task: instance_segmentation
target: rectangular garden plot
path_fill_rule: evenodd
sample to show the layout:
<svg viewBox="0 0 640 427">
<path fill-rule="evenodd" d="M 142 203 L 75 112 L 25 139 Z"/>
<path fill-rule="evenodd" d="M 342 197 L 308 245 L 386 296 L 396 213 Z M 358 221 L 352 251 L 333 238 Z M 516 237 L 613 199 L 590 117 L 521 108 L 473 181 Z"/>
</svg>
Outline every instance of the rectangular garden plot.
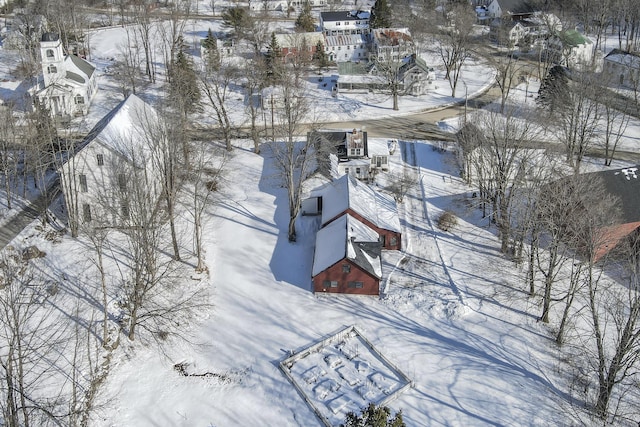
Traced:
<svg viewBox="0 0 640 427">
<path fill-rule="evenodd" d="M 280 362 L 280 368 L 299 393 L 318 417 L 327 427 L 336 426 L 343 422 L 347 413 L 351 411 L 358 412 L 372 402 L 378 405 L 385 405 L 411 386 L 409 378 L 379 352 L 374 347 L 354 326 L 350 326 L 306 347 Z"/>
</svg>

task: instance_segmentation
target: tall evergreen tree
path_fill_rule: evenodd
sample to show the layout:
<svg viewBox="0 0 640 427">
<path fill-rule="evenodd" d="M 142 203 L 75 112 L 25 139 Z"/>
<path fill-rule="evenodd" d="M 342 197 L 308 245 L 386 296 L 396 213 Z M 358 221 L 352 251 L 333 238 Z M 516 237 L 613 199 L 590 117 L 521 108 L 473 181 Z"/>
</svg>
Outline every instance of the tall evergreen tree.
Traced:
<svg viewBox="0 0 640 427">
<path fill-rule="evenodd" d="M 302 10 L 299 15 L 295 23 L 295 27 L 296 31 L 301 32 L 313 32 L 315 29 L 315 21 L 312 15 L 311 10 L 311 6 L 309 1 L 305 1 Z"/>
<path fill-rule="evenodd" d="M 282 74 L 282 68 L 283 66 L 281 58 L 282 58 L 282 52 L 274 32 L 272 32 L 270 41 L 267 47 L 267 50 L 265 58 L 265 62 L 268 79 L 272 82 L 277 82 Z"/>
<path fill-rule="evenodd" d="M 198 78 L 194 68 L 193 63 L 185 52 L 185 44 L 181 44 L 169 72 L 169 90 L 170 102 L 177 112 L 185 116 L 197 111 L 201 95 L 198 83 Z"/>
<path fill-rule="evenodd" d="M 318 67 L 319 71 L 320 71 L 324 68 L 328 67 L 329 61 L 322 41 L 318 41 L 316 45 L 314 54 L 313 55 L 313 60 Z"/>
<path fill-rule="evenodd" d="M 548 73 L 544 80 L 541 83 L 536 101 L 540 106 L 548 108 L 549 112 L 553 112 L 570 102 L 569 91 L 569 79 L 565 68 L 561 66 L 555 66 L 550 68 Z"/>
<path fill-rule="evenodd" d="M 204 57 L 203 58 L 207 72 L 215 71 L 219 70 L 220 66 L 220 54 L 218 50 L 216 37 L 212 33 L 211 29 L 209 29 L 206 37 L 201 43 L 203 50 Z"/>
<path fill-rule="evenodd" d="M 377 28 L 390 28 L 392 25 L 392 13 L 387 3 L 387 0 L 376 0 L 375 4 L 371 10 L 370 21 L 370 28 L 374 29 Z"/>
</svg>

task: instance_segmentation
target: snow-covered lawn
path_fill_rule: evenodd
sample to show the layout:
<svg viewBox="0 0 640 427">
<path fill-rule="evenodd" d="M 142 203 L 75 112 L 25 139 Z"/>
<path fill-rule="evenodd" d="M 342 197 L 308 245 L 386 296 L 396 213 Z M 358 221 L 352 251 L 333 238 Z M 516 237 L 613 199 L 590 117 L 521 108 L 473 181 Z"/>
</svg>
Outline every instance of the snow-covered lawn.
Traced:
<svg viewBox="0 0 640 427">
<path fill-rule="evenodd" d="M 198 282 L 185 276 L 181 287 L 208 286 L 211 307 L 190 322 L 177 324 L 162 348 L 153 342 L 129 342 L 124 338 L 113 356 L 111 370 L 96 403 L 92 426 L 319 426 L 319 420 L 277 366 L 291 353 L 347 325 L 355 325 L 371 343 L 413 381 L 414 385 L 390 404 L 393 410 L 402 410 L 408 426 L 455 425 L 572 425 L 581 409 L 570 406 L 570 376 L 546 326 L 537 321 L 535 299 L 527 299 L 521 271 L 501 254 L 493 227 L 472 204 L 471 191 L 459 178 L 451 153 L 434 150 L 436 142 L 404 141 L 391 159 L 392 172 L 409 171 L 418 174 L 420 185 L 400 204 L 404 251 L 383 253 L 383 297 L 316 296 L 311 292 L 310 274 L 318 219 L 300 217 L 296 244 L 287 240 L 288 207 L 286 193 L 277 180 L 270 159 L 252 153 L 249 141 L 235 141 L 225 177 L 221 200 L 208 217 L 205 234 L 208 275 Z M 65 285 L 59 293 L 60 307 L 71 314 L 75 301 L 95 308 L 98 289 L 95 269 L 86 242 L 65 236 L 52 242 L 32 225 L 12 243 L 19 249 L 33 243 L 47 254 L 37 265 Z M 385 97 L 361 98 L 357 95 L 333 97 L 312 78 L 307 86 L 328 120 L 350 120 L 401 114 L 462 100 L 450 98 L 447 83 L 441 80 L 436 91 L 425 97 L 401 99 L 400 112 L 394 112 Z M 100 93 L 80 127 L 89 128 L 121 100 L 116 84 L 106 71 L 122 37 L 122 28 L 103 30 L 92 38 L 92 58 L 102 76 Z M 466 67 L 464 76 L 470 96 L 492 80 L 491 71 L 479 62 Z M 449 233 L 433 227 L 439 214 L 447 209 L 456 212 L 460 224 Z M 187 231 L 182 236 L 183 254 L 194 249 Z M 15 80 L 0 83 L 3 95 L 15 89 Z M 194 34 L 201 35 L 211 23 L 194 24 Z M 331 383 L 317 390 L 329 400 Z M 176 369 L 176 365 L 187 367 L 189 376 Z M 378 376 L 369 381 L 383 384 Z"/>
</svg>

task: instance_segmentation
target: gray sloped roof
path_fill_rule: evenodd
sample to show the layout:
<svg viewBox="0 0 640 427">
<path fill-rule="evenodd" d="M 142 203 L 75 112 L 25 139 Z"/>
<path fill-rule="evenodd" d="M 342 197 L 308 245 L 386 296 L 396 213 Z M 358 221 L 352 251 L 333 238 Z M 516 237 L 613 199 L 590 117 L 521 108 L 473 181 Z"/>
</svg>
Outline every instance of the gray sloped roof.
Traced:
<svg viewBox="0 0 640 427">
<path fill-rule="evenodd" d="M 86 79 L 76 73 L 69 71 L 67 71 L 66 74 L 66 78 L 81 84 L 85 84 L 86 83 Z"/>
<path fill-rule="evenodd" d="M 636 166 L 612 170 L 582 174 L 581 177 L 587 180 L 591 180 L 595 177 L 599 177 L 607 193 L 614 196 L 618 199 L 622 220 L 625 223 L 631 223 L 640 221 L 640 164 Z"/>
<path fill-rule="evenodd" d="M 85 60 L 75 55 L 70 55 L 68 56 L 75 66 L 79 68 L 81 71 L 87 75 L 87 77 L 91 77 L 95 70 L 95 67 L 91 64 Z"/>
<path fill-rule="evenodd" d="M 360 20 L 369 19 L 371 13 L 364 11 L 332 11 L 328 12 L 321 12 L 321 18 L 323 22 L 342 21 L 353 21 Z"/>
</svg>

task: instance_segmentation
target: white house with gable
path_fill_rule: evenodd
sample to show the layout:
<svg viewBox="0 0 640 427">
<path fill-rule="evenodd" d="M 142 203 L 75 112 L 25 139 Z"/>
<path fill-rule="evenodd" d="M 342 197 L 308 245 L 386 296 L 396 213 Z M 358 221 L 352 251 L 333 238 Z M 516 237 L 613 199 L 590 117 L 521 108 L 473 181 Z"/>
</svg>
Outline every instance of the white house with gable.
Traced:
<svg viewBox="0 0 640 427">
<path fill-rule="evenodd" d="M 85 60 L 75 55 L 65 54 L 59 35 L 55 33 L 44 33 L 40 45 L 42 72 L 37 84 L 31 91 L 36 100 L 48 108 L 52 115 L 63 116 L 87 114 L 89 106 L 98 89 L 95 67 Z"/>
<path fill-rule="evenodd" d="M 320 25 L 326 36 L 356 34 L 369 34 L 369 26 L 370 12 L 363 11 L 357 10 L 359 11 L 338 11 L 320 12 Z"/>
<path fill-rule="evenodd" d="M 624 50 L 614 49 L 606 55 L 604 59 L 604 68 L 603 70 L 606 75 L 613 79 L 614 82 L 632 87 L 638 87 L 640 84 L 640 53 L 622 51 Z"/>
<path fill-rule="evenodd" d="M 70 222 L 76 225 L 88 224 L 94 226 L 120 226 L 129 224 L 132 204 L 145 203 L 151 211 L 156 207 L 159 191 L 159 176 L 153 160 L 154 151 L 158 141 L 163 135 L 158 115 L 154 109 L 136 96 L 132 94 L 109 113 L 91 130 L 76 153 L 69 158 L 60 170 L 62 186 Z"/>
</svg>

